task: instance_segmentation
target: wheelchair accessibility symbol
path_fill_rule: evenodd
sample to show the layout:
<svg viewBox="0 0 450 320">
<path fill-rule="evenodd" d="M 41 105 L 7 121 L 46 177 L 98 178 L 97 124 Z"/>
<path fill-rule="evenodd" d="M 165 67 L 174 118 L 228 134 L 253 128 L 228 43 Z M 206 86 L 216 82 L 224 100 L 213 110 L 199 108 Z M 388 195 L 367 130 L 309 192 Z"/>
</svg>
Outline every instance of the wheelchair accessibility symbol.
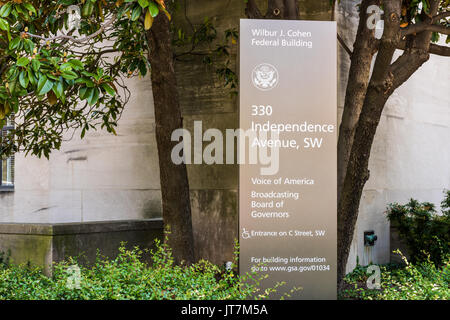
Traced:
<svg viewBox="0 0 450 320">
<path fill-rule="evenodd" d="M 250 233 L 244 228 L 243 227 L 242 238 L 243 239 L 250 239 L 251 237 Z"/>
</svg>

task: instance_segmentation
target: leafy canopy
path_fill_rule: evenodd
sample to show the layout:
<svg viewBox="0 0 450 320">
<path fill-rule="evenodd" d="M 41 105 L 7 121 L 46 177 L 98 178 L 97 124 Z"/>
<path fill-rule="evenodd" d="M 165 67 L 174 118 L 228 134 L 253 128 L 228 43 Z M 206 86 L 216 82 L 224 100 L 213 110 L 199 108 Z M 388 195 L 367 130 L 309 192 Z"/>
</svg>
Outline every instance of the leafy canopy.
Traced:
<svg viewBox="0 0 450 320">
<path fill-rule="evenodd" d="M 51 150 L 59 148 L 65 132 L 80 128 L 82 138 L 88 129 L 93 129 L 99 125 L 113 134 L 122 110 L 130 95 L 123 78 L 138 75 L 145 76 L 149 67 L 147 57 L 148 47 L 146 31 L 151 28 L 154 18 L 159 14 L 165 14 L 170 19 L 163 0 L 119 0 L 115 1 L 97 0 L 14 0 L 0 2 L 0 127 L 4 126 L 8 120 L 13 122 L 15 128 L 0 137 L 0 154 L 4 156 L 20 151 L 48 157 Z"/>
</svg>

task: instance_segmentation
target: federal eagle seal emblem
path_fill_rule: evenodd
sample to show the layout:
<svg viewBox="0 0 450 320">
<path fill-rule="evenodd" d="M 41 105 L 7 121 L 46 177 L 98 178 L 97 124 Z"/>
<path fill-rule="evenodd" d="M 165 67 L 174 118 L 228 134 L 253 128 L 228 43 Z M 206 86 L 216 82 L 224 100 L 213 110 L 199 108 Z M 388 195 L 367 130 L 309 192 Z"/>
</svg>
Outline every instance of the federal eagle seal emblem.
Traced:
<svg viewBox="0 0 450 320">
<path fill-rule="evenodd" d="M 254 86 L 260 90 L 265 91 L 271 90 L 277 86 L 279 78 L 278 70 L 272 65 L 267 63 L 263 63 L 256 66 L 253 70 L 252 75 L 252 79 Z"/>
</svg>

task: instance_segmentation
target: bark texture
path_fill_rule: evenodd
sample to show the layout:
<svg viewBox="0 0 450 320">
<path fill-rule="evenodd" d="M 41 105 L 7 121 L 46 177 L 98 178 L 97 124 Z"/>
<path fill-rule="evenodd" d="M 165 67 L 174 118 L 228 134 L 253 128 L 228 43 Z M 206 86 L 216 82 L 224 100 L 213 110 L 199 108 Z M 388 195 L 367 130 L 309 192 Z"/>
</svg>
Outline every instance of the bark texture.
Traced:
<svg viewBox="0 0 450 320">
<path fill-rule="evenodd" d="M 159 156 L 160 176 L 162 197 L 163 219 L 165 227 L 170 227 L 169 242 L 176 262 L 179 263 L 184 260 L 188 264 L 194 262 L 194 247 L 188 178 L 185 164 L 176 165 L 172 162 L 171 155 L 172 149 L 176 143 L 171 141 L 171 136 L 173 131 L 183 126 L 173 62 L 173 54 L 168 20 L 165 15 L 161 14 L 156 17 L 153 25 L 147 34 L 150 49 L 149 56 L 151 67 L 151 76 L 155 110 L 156 138 Z"/>
<path fill-rule="evenodd" d="M 380 5 L 380 0 L 368 0 L 361 2 L 360 15 L 360 20 L 355 41 L 353 47 L 353 51 L 350 58 L 351 63 L 346 91 L 344 107 L 342 118 L 339 131 L 338 146 L 338 198 L 339 200 L 344 181 L 354 136 L 369 82 L 372 59 L 376 51 L 375 48 L 376 43 L 375 34 L 375 29 L 368 28 L 366 22 L 368 18 L 367 10 L 370 5 Z"/>
<path fill-rule="evenodd" d="M 256 4 L 255 0 L 248 0 L 246 8 L 246 14 L 248 18 L 253 19 L 277 19 L 294 20 L 299 18 L 299 8 L 297 0 L 268 0 L 268 7 L 267 11 L 265 15 L 263 15 Z"/>
</svg>

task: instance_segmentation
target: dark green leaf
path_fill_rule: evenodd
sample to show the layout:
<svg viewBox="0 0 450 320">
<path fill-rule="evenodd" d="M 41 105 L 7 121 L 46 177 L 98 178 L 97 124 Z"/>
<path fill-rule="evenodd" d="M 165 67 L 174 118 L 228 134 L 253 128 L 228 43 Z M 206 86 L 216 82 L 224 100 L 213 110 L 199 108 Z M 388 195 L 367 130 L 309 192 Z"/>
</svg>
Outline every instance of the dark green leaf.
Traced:
<svg viewBox="0 0 450 320">
<path fill-rule="evenodd" d="M 152 17 L 156 17 L 157 16 L 159 12 L 159 8 L 158 7 L 154 2 L 150 2 L 148 8 L 152 16 Z"/>
<path fill-rule="evenodd" d="M 22 67 L 28 65 L 30 61 L 28 57 L 22 57 L 18 59 L 16 65 Z"/>
<path fill-rule="evenodd" d="M 39 78 L 37 92 L 38 95 L 43 95 L 50 91 L 51 90 L 53 86 L 53 82 L 50 80 L 44 75 Z"/>
</svg>

